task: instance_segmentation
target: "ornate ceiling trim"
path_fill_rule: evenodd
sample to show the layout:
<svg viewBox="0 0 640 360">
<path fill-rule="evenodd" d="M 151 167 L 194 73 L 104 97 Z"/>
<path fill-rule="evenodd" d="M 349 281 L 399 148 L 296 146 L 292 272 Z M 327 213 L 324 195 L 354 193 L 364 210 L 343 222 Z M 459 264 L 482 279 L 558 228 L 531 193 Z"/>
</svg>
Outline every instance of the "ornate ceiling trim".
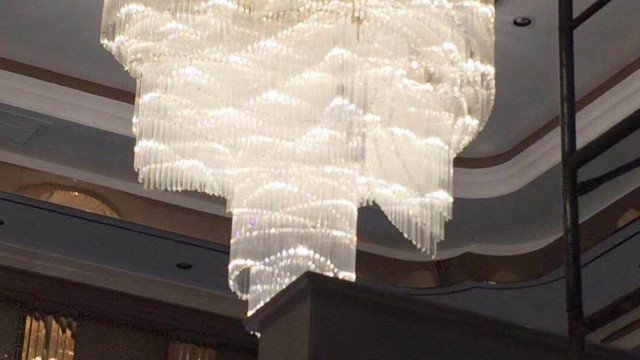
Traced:
<svg viewBox="0 0 640 360">
<path fill-rule="evenodd" d="M 500 282 L 523 281 L 536 278 L 562 266 L 564 239 L 560 234 L 550 236 L 545 243 L 536 248 L 537 243 L 526 253 L 506 253 L 502 250 L 497 253 L 455 253 L 449 258 L 436 261 L 428 261 L 413 252 L 408 252 L 382 246 L 376 247 L 370 244 L 376 235 L 360 230 L 357 235 L 360 240 L 358 255 L 358 276 L 406 286 L 448 286 L 471 280 Z M 114 207 L 121 209 L 120 220 L 228 246 L 229 233 L 232 229 L 228 218 L 170 205 L 162 200 L 152 200 L 90 182 L 62 177 L 45 172 L 0 162 L 0 171 L 8 175 L 0 184 L 0 190 L 28 197 L 33 194 L 24 193 L 25 185 L 45 183 L 71 187 L 109 199 Z M 615 201 L 583 219 L 581 226 L 583 249 L 587 250 L 631 222 L 637 220 L 640 201 L 640 188 L 635 184 L 633 189 Z M 479 246 L 477 250 L 484 250 Z"/>
<path fill-rule="evenodd" d="M 31 72 L 29 76 L 22 74 L 31 71 L 33 67 L 23 68 L 16 72 L 16 63 L 0 58 L 0 69 L 0 102 L 10 105 L 126 136 L 132 136 L 130 119 L 134 106 L 128 102 L 121 101 L 124 94 L 120 90 L 81 80 L 68 80 L 66 75 L 54 76 L 51 71 L 41 70 Z M 556 126 L 547 133 L 548 124 L 536 132 L 543 136 L 503 163 L 489 167 L 458 167 L 454 179 L 454 196 L 464 198 L 487 198 L 505 195 L 520 189 L 560 162 L 559 139 L 559 130 Z M 593 94 L 582 100 L 583 108 L 578 114 L 578 145 L 584 144 L 610 128 L 640 106 L 640 69 L 640 61 L 637 61 L 613 78 L 610 83 L 599 90 L 609 89 L 599 96 Z M 113 184 L 117 189 L 122 189 L 125 184 Z M 71 174 L 58 171 L 60 175 L 75 177 Z M 109 181 L 100 181 L 100 185 L 109 186 Z M 630 75 L 626 76 L 629 71 L 636 69 Z M 180 202 L 176 205 L 189 206 Z M 146 196 L 152 196 L 149 192 L 145 192 Z M 95 95 L 98 91 L 103 95 Z"/>
<path fill-rule="evenodd" d="M 504 152 L 495 155 L 475 158 L 469 157 L 457 157 L 454 162 L 456 167 L 461 168 L 482 168 L 493 167 L 507 162 L 514 158 L 541 139 L 559 126 L 559 116 L 552 119 L 523 139 L 510 149 Z M 609 91 L 624 80 L 640 69 L 640 57 L 623 68 L 608 79 L 599 85 L 583 97 L 576 102 L 577 110 L 580 111 L 597 100 L 601 96 Z"/>
<path fill-rule="evenodd" d="M 102 97 L 133 105 L 135 100 L 135 94 L 131 92 L 108 86 L 87 80 L 74 77 L 31 65 L 6 58 L 0 57 L 0 70 L 11 72 L 65 87 Z"/>
<path fill-rule="evenodd" d="M 63 74 L 46 69 L 15 61 L 7 58 L 0 57 L 0 70 L 11 72 L 76 90 L 113 100 L 133 105 L 135 100 L 135 93 Z M 459 168 L 482 168 L 493 167 L 509 161 L 555 129 L 559 123 L 559 118 L 555 117 L 523 139 L 510 149 L 499 154 L 482 157 L 459 157 L 455 159 L 455 166 Z M 635 72 L 640 69 L 640 57 L 639 57 L 592 90 L 577 102 L 577 109 L 581 110 L 592 103 L 601 96 Z"/>
<path fill-rule="evenodd" d="M 157 191 L 145 191 L 141 184 L 99 174 L 27 156 L 3 150 L 0 150 L 0 160 L 7 163 L 24 167 L 97 185 L 113 189 L 127 193 L 189 209 L 211 214 L 222 216 L 228 216 L 224 205 L 176 193 Z"/>
<path fill-rule="evenodd" d="M 410 287 L 446 287 L 468 282 L 516 283 L 534 280 L 561 268 L 564 263 L 564 248 L 566 240 L 565 236 L 558 236 L 545 246 L 527 253 L 499 256 L 488 254 L 464 253 L 454 257 L 434 262 L 412 261 L 388 257 L 388 255 L 370 252 L 362 252 L 358 254 L 358 276 L 372 280 Z M 582 221 L 580 225 L 582 251 L 587 252 L 602 241 L 607 239 L 631 224 L 640 221 L 640 216 L 632 211 L 640 207 L 640 188 L 636 188 L 589 218 Z M 620 220 L 628 213 L 632 214 L 622 225 Z"/>
</svg>

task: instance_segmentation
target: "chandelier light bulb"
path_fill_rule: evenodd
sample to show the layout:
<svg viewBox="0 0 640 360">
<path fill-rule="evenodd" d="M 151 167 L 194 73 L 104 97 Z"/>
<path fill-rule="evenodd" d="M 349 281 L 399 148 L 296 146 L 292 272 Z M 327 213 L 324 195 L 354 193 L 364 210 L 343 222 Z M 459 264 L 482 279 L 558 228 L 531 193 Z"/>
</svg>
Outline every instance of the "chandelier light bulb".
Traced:
<svg viewBox="0 0 640 360">
<path fill-rule="evenodd" d="M 403 234 L 424 253 L 434 257 L 438 243 L 444 239 L 444 223 L 451 218 L 453 159 L 483 128 L 494 102 L 494 5 L 492 0 L 104 0 L 101 42 L 138 81 L 133 130 L 136 137 L 135 166 L 144 187 L 170 191 L 193 190 L 227 198 L 228 210 L 233 214 L 228 285 L 242 298 L 248 300 L 250 314 L 307 270 L 352 281 L 355 277 L 357 207 L 375 202 Z"/>
</svg>

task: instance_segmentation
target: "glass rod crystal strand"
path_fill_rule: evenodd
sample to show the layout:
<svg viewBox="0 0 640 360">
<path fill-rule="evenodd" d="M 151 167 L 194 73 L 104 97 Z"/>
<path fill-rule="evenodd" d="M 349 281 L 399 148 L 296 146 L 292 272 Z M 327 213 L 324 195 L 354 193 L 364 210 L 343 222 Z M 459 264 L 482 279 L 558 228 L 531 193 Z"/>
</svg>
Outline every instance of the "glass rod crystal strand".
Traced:
<svg viewBox="0 0 640 360">
<path fill-rule="evenodd" d="M 350 280 L 355 280 L 357 206 L 377 203 L 395 226 L 424 253 L 433 257 L 444 236 L 445 222 L 451 218 L 453 159 L 485 125 L 494 101 L 494 6 L 491 0 L 120 0 L 105 0 L 101 34 L 101 42 L 138 82 L 133 127 L 136 140 L 134 166 L 146 188 L 174 191 L 193 190 L 224 197 L 233 216 L 229 286 L 249 303 L 249 312 L 253 312 L 306 270 Z"/>
</svg>

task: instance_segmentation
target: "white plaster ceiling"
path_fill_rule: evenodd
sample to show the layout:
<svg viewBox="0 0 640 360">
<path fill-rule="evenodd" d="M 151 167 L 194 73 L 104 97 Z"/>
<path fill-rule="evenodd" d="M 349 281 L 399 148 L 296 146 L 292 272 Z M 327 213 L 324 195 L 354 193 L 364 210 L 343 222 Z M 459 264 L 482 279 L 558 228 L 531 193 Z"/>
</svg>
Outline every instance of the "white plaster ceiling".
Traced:
<svg viewBox="0 0 640 360">
<path fill-rule="evenodd" d="M 557 114 L 558 105 L 557 26 L 557 0 L 499 0 L 497 7 L 496 34 L 497 65 L 497 100 L 490 121 L 477 140 L 466 149 L 464 156 L 477 157 L 493 155 L 506 151 Z M 98 43 L 102 0 L 3 0 L 0 6 L 0 56 L 80 78 L 131 91 L 135 88 L 134 82 L 116 61 Z M 637 18 L 640 13 L 640 0 L 615 0 L 576 32 L 576 45 L 577 93 L 579 98 L 626 65 L 640 56 L 640 28 L 637 24 Z M 529 16 L 534 23 L 525 29 L 512 26 L 512 19 L 517 16 Z M 587 7 L 594 0 L 575 0 L 576 13 Z"/>
<path fill-rule="evenodd" d="M 463 156 L 478 157 L 498 154 L 508 150 L 528 135 L 558 114 L 559 104 L 557 8 L 558 0 L 499 0 L 497 5 L 496 44 L 497 97 L 491 118 L 482 133 L 464 152 Z M 614 0 L 599 13 L 578 29 L 575 35 L 576 74 L 576 91 L 578 99 L 584 95 L 640 56 L 640 27 L 636 24 L 640 11 L 640 0 Z M 516 16 L 529 16 L 533 21 L 531 26 L 524 28 L 515 27 L 512 22 Z M 574 0 L 574 11 L 576 15 L 590 5 L 595 0 Z"/>
<path fill-rule="evenodd" d="M 89 104 L 94 97 L 85 94 L 77 101 L 68 98 L 46 97 L 51 87 L 56 94 L 64 91 L 59 87 L 41 82 L 31 89 L 10 86 L 8 73 L 0 72 L 0 101 L 15 102 L 26 99 L 23 105 L 32 105 L 37 112 L 18 107 L 0 104 L 0 123 L 13 124 L 39 125 L 27 142 L 0 141 L 0 160 L 44 171 L 199 210 L 224 215 L 224 200 L 199 194 L 146 191 L 136 181 L 132 161 L 133 138 L 116 132 L 97 129 L 89 119 L 109 121 L 109 117 L 99 116 L 100 108 L 82 107 L 82 103 Z M 475 198 L 456 197 L 453 220 L 448 223 L 446 240 L 439 248 L 439 258 L 446 258 L 469 252 L 497 255 L 510 255 L 529 252 L 546 245 L 561 236 L 561 196 L 558 135 L 545 137 L 549 146 L 535 151 L 523 158 L 517 157 L 506 165 L 482 170 L 456 169 L 455 180 L 456 192 L 461 188 L 466 192 L 492 188 L 503 182 L 509 188 L 517 189 L 500 196 L 479 196 Z M 421 255 L 391 224 L 378 209 L 364 208 L 359 219 L 360 234 L 368 233 L 358 242 L 361 249 L 382 255 L 412 260 L 431 260 Z M 604 106 L 597 102 L 593 104 L 594 113 L 591 121 L 581 121 L 580 132 L 596 135 L 602 130 L 622 119 L 627 114 L 640 106 L 640 82 L 630 79 L 621 84 L 624 96 L 619 96 L 617 87 L 605 96 Z M 581 218 L 586 219 L 640 185 L 640 168 L 602 187 L 581 200 Z M 640 132 L 633 135 L 596 160 L 581 172 L 583 178 L 592 177 L 621 164 L 640 153 Z M 522 176 L 535 167 L 541 167 L 541 173 L 523 186 L 517 187 Z M 75 109 L 62 118 L 44 115 L 51 108 Z M 123 125 L 130 126 L 128 119 L 122 119 Z M 586 109 L 581 114 L 591 111 Z"/>
<path fill-rule="evenodd" d="M 454 207 L 454 219 L 448 226 L 447 240 L 441 248 L 440 258 L 452 257 L 466 251 L 503 255 L 528 252 L 547 244 L 561 233 L 561 224 L 558 136 L 552 134 L 544 139 L 547 145 L 524 153 L 505 165 L 481 170 L 456 169 L 456 195 L 467 199 L 457 198 Z M 499 0 L 497 15 L 497 54 L 498 93 L 493 115 L 484 131 L 466 152 L 466 156 L 487 156 L 505 151 L 556 115 L 558 106 L 556 0 Z M 142 193 L 131 165 L 132 138 L 124 136 L 130 129 L 126 104 L 119 104 L 116 110 L 102 103 L 94 109 L 80 107 L 95 100 L 88 96 L 77 96 L 52 86 L 48 91 L 62 96 L 54 102 L 42 101 L 46 86 L 36 83 L 28 92 L 18 93 L 22 88 L 5 86 L 9 78 L 0 73 L 0 99 L 14 99 L 5 103 L 12 105 L 38 92 L 27 109 L 59 117 L 46 119 L 50 124 L 22 147 L 0 142 L 0 161 L 8 161 L 136 193 Z M 121 67 L 98 43 L 101 5 L 100 0 L 1 0 L 0 5 L 0 56 L 124 90 L 133 90 L 134 82 Z M 640 0 L 616 0 L 577 32 L 578 96 L 585 93 L 640 56 L 640 28 L 635 23 L 640 13 Z M 375 242 L 361 245 L 365 250 L 406 259 L 424 260 L 377 210 L 365 209 L 358 225 L 365 231 L 375 234 Z M 637 186 L 640 181 L 640 171 L 636 171 L 584 198 L 583 217 L 591 215 Z M 640 97 L 634 87 L 623 88 L 624 99 L 614 93 L 599 109 L 608 110 L 603 114 L 594 111 L 589 122 L 593 126 L 579 133 L 595 136 L 599 133 L 591 129 L 613 120 L 607 118 L 614 110 L 628 112 L 635 110 Z M 636 134 L 593 165 L 582 176 L 595 175 L 640 153 L 640 134 Z M 151 198 L 215 213 L 224 207 L 219 199 L 199 196 L 146 192 Z M 515 16 L 530 16 L 534 24 L 527 28 L 517 28 L 510 23 Z M 586 0 L 576 0 L 576 13 L 591 3 Z M 73 119 L 65 115 L 76 114 L 83 119 Z M 616 114 L 614 121 L 619 121 L 625 114 Z"/>
</svg>

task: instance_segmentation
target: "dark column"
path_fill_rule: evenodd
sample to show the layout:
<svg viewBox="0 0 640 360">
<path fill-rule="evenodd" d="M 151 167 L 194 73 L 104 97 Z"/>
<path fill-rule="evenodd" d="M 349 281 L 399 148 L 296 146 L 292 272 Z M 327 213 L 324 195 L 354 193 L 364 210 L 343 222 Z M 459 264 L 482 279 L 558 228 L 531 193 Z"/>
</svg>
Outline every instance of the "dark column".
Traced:
<svg viewBox="0 0 640 360">
<path fill-rule="evenodd" d="M 259 351 L 259 360 L 372 360 L 481 359 L 504 360 L 566 359 L 567 347 L 566 338 L 510 324 L 454 309 L 429 303 L 419 299 L 400 296 L 365 286 L 322 276 L 314 273 L 307 273 L 293 283 L 247 319 L 245 324 L 248 330 L 260 332 Z M 623 359 L 626 355 L 600 347 L 590 348 L 587 359 Z"/>
<path fill-rule="evenodd" d="M 581 264 L 580 259 L 581 253 L 579 231 L 579 214 L 577 188 L 577 177 L 578 167 L 575 163 L 574 159 L 576 152 L 576 112 L 574 74 L 573 0 L 559 0 L 559 43 L 560 65 L 560 92 L 561 96 L 560 111 L 560 118 L 562 153 L 562 164 L 563 216 L 564 232 L 566 236 L 565 255 L 566 289 L 567 311 L 569 342 L 569 358 L 574 360 L 583 359 L 584 355 L 584 337 L 583 322 L 584 318 L 582 296 Z"/>
</svg>

